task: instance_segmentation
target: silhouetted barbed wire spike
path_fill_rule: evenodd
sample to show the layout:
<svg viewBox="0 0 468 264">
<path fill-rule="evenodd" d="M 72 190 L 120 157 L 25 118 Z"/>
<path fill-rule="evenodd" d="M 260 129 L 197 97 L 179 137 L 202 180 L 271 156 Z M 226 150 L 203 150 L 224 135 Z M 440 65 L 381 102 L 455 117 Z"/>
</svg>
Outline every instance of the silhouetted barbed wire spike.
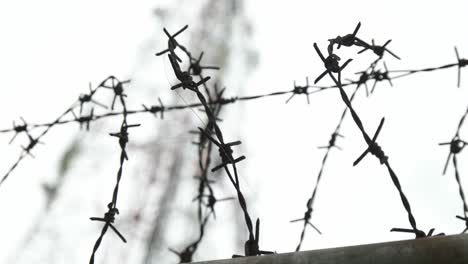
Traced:
<svg viewBox="0 0 468 264">
<path fill-rule="evenodd" d="M 127 95 L 123 93 L 124 91 L 123 85 L 128 83 L 131 81 L 129 80 L 119 81 L 118 79 L 113 76 L 111 76 L 104 80 L 99 87 L 102 87 L 108 89 L 112 89 L 114 93 L 114 95 L 111 106 L 111 110 L 114 110 L 114 105 L 117 98 L 118 97 L 122 98 L 123 97 L 127 97 Z M 106 85 L 107 80 L 110 80 L 111 84 L 111 86 Z"/>
<path fill-rule="evenodd" d="M 373 79 L 375 80 L 371 91 L 371 93 L 372 95 L 374 91 L 377 83 L 378 82 L 385 80 L 387 80 L 390 84 L 391 87 L 393 87 L 393 84 L 390 77 L 388 76 L 389 72 L 385 62 L 384 63 L 385 72 L 378 70 L 374 71 L 372 75 Z"/>
<path fill-rule="evenodd" d="M 342 150 L 341 147 L 337 146 L 336 143 L 337 137 L 345 138 L 344 137 L 338 133 L 332 133 L 329 142 L 330 143 L 326 146 L 321 146 L 317 148 L 322 149 L 326 149 L 334 147 L 340 150 Z"/>
<path fill-rule="evenodd" d="M 164 114 L 165 108 L 160 98 L 158 98 L 159 104 L 161 105 L 157 106 L 154 105 L 148 108 L 146 105 L 142 104 L 143 108 L 147 111 L 154 114 L 157 118 L 157 114 L 159 111 L 161 119 L 164 119 Z"/>
<path fill-rule="evenodd" d="M 468 142 L 464 141 L 457 137 L 454 137 L 450 142 L 440 143 L 438 144 L 441 145 L 450 145 L 450 151 L 445 164 L 443 172 L 443 175 L 445 175 L 448 165 L 453 154 L 454 155 L 455 155 L 462 151 L 464 147 L 468 144 Z"/>
<path fill-rule="evenodd" d="M 35 157 L 31 152 L 32 149 L 38 144 L 44 144 L 43 142 L 39 141 L 39 138 L 33 138 L 26 130 L 27 137 L 28 135 L 29 142 L 27 146 L 26 147 L 22 146 L 21 147 L 25 153 L 33 158 L 35 158 Z"/>
<path fill-rule="evenodd" d="M 368 147 L 358 158 L 353 164 L 353 166 L 355 166 L 369 153 L 370 153 L 378 158 L 381 164 L 384 164 L 388 159 L 388 158 L 385 154 L 381 148 L 377 143 L 376 140 L 379 134 L 384 123 L 385 118 L 382 118 L 378 127 L 374 135 L 374 136 L 370 142 L 367 142 L 368 146 Z"/>
<path fill-rule="evenodd" d="M 295 95 L 301 94 L 305 94 L 307 99 L 307 103 L 310 104 L 308 89 L 310 87 L 308 77 L 306 77 L 306 85 L 304 86 L 298 86 L 296 85 L 296 81 L 294 81 L 294 89 L 292 94 L 286 101 L 287 104 Z"/>
<path fill-rule="evenodd" d="M 345 35 L 344 37 L 338 36 L 334 39 L 329 39 L 331 45 L 336 44 L 338 45 L 337 50 L 338 48 L 339 50 L 342 45 L 348 47 L 350 47 L 354 45 L 360 46 L 367 45 L 368 47 L 368 44 L 356 37 L 361 25 L 360 21 L 356 27 L 353 33 Z"/>
<path fill-rule="evenodd" d="M 115 109 L 114 108 L 115 102 L 117 98 L 118 97 L 122 98 L 123 97 L 127 97 L 127 95 L 123 93 L 123 84 L 130 82 L 129 80 L 125 80 L 127 81 L 119 82 L 113 87 L 114 95 L 113 100 L 111 106 L 111 110 Z"/>
<path fill-rule="evenodd" d="M 264 251 L 259 249 L 260 223 L 260 221 L 257 217 L 256 226 L 255 237 L 249 237 L 249 238 L 245 243 L 244 248 L 245 254 L 244 256 L 238 255 L 233 255 L 233 259 L 235 257 L 243 257 L 256 256 L 268 254 L 275 254 L 275 252 L 271 251 Z"/>
<path fill-rule="evenodd" d="M 201 75 L 202 71 L 205 69 L 215 70 L 219 70 L 220 68 L 221 67 L 213 66 L 204 66 L 200 64 L 204 54 L 202 51 L 198 59 L 195 59 L 191 58 L 190 65 L 188 71 L 190 73 L 193 75 Z"/>
<path fill-rule="evenodd" d="M 357 84 L 356 90 L 357 89 L 362 85 L 366 86 L 365 87 L 366 93 L 367 98 L 369 95 L 369 91 L 368 87 L 367 82 L 368 81 L 370 80 L 371 74 L 370 74 L 365 71 L 361 71 L 354 74 L 360 74 L 359 79 L 356 81 L 354 81 L 350 79 L 346 79 L 348 82 Z"/>
<path fill-rule="evenodd" d="M 80 128 L 81 130 L 84 123 L 86 124 L 86 129 L 88 132 L 90 127 L 90 123 L 93 119 L 94 115 L 94 108 L 92 108 L 89 115 L 85 116 L 81 116 L 81 113 L 79 118 L 76 114 L 75 114 L 73 110 L 71 112 L 75 119 L 75 121 L 79 123 L 80 124 Z"/>
<path fill-rule="evenodd" d="M 391 54 L 391 55 L 399 60 L 401 60 L 402 59 L 387 48 L 385 47 L 392 41 L 391 39 L 386 42 L 383 46 L 375 45 L 374 39 L 372 39 L 372 45 L 366 46 L 366 47 L 357 53 L 360 54 L 369 49 L 370 49 L 380 58 L 382 58 L 384 54 L 385 51 Z"/>
<path fill-rule="evenodd" d="M 239 162 L 245 159 L 245 155 L 238 158 L 234 159 L 232 155 L 233 153 L 232 146 L 240 145 L 242 141 L 237 141 L 228 143 L 224 143 L 222 144 L 212 137 L 202 129 L 203 128 L 198 127 L 199 131 L 202 133 L 212 142 L 219 148 L 219 152 L 222 162 L 220 165 L 214 167 L 211 171 L 213 172 L 229 164 L 234 164 Z"/>
<path fill-rule="evenodd" d="M 457 48 L 458 47 L 455 47 L 455 51 L 458 63 L 458 78 L 457 87 L 460 87 L 461 79 L 461 68 L 467 66 L 468 64 L 468 60 L 466 59 L 460 58 Z"/>
<path fill-rule="evenodd" d="M 340 58 L 335 54 L 330 54 L 326 59 L 323 55 L 318 47 L 316 43 L 314 43 L 314 47 L 317 53 L 323 62 L 325 66 L 326 70 L 316 78 L 314 82 L 315 84 L 319 81 L 328 73 L 338 73 L 342 71 L 352 60 L 353 59 L 348 59 L 340 68 L 339 63 Z"/>
<path fill-rule="evenodd" d="M 179 45 L 175 38 L 177 36 L 188 28 L 188 25 L 185 25 L 184 27 L 172 35 L 168 32 L 166 28 L 163 29 L 164 32 L 168 38 L 168 48 L 162 51 L 155 54 L 157 56 L 159 56 L 169 52 L 180 62 L 182 62 L 182 60 L 176 55 L 175 50 L 178 45 L 179 47 Z"/>
<path fill-rule="evenodd" d="M 202 196 L 207 198 L 207 203 L 206 201 L 205 206 L 209 208 L 211 213 L 212 213 L 215 219 L 216 219 L 216 213 L 214 207 L 217 202 L 220 202 L 232 200 L 236 199 L 233 197 L 229 197 L 218 199 L 212 194 Z"/>
<path fill-rule="evenodd" d="M 412 233 L 416 235 L 416 239 L 421 238 L 430 237 L 434 234 L 432 233 L 436 230 L 434 228 L 430 229 L 427 235 L 426 234 L 424 231 L 420 230 L 409 229 L 401 228 L 393 228 L 389 231 L 393 232 L 397 232 Z M 444 233 L 440 233 L 435 235 L 433 236 L 443 236 L 446 234 Z"/>
<path fill-rule="evenodd" d="M 86 103 L 91 102 L 98 106 L 103 107 L 101 108 L 107 109 L 107 106 L 93 99 L 92 98 L 95 93 L 97 90 L 98 89 L 94 90 L 92 89 L 92 85 L 93 84 L 89 83 L 89 87 L 90 93 L 88 94 L 81 94 L 78 99 L 80 106 L 79 114 L 81 115 L 82 113 L 83 105 Z"/>
<path fill-rule="evenodd" d="M 115 220 L 115 215 L 118 214 L 119 214 L 119 210 L 117 208 L 113 207 L 112 203 L 109 203 L 108 206 L 108 210 L 104 215 L 104 217 L 90 217 L 90 220 L 94 221 L 98 221 L 103 222 L 107 225 L 118 235 L 121 240 L 125 243 L 127 242 L 125 238 L 113 225 L 113 224 Z"/>
<path fill-rule="evenodd" d="M 119 132 L 115 133 L 109 133 L 109 135 L 115 137 L 119 138 L 119 144 L 121 148 L 124 155 L 125 160 L 128 160 L 128 158 L 127 154 L 125 150 L 126 145 L 128 142 L 128 128 L 137 127 L 141 126 L 139 125 L 141 124 L 126 125 L 128 124 L 122 124 L 121 129 Z"/>
<path fill-rule="evenodd" d="M 19 133 L 26 132 L 28 131 L 28 126 L 24 118 L 22 117 L 20 117 L 20 118 L 23 123 L 22 125 L 16 125 L 15 121 L 12 121 L 13 126 L 13 130 L 15 134 L 13 136 L 10 140 L 9 143 L 10 144 L 12 143 Z"/>
<path fill-rule="evenodd" d="M 195 247 L 192 245 L 188 247 L 184 250 L 185 251 L 179 252 L 173 249 L 169 248 L 169 252 L 170 251 L 178 256 L 180 260 L 180 263 L 188 263 L 192 262 L 193 254 L 195 250 Z"/>
<path fill-rule="evenodd" d="M 467 230 L 468 232 L 468 217 L 464 217 L 456 215 L 458 216 L 455 217 L 461 220 L 465 221 L 466 228 L 465 226 L 465 228 L 462 232 L 462 233 L 466 233 Z"/>
<path fill-rule="evenodd" d="M 307 225 L 308 224 L 309 225 L 321 235 L 322 235 L 322 233 L 315 225 L 310 222 L 311 216 L 312 210 L 313 212 L 312 208 L 308 208 L 308 210 L 304 213 L 304 217 L 302 218 L 291 220 L 290 223 L 299 222 L 305 221 Z"/>
<path fill-rule="evenodd" d="M 168 54 L 168 56 L 175 74 L 180 83 L 172 86 L 171 89 L 172 90 L 182 87 L 184 89 L 188 89 L 194 91 L 198 88 L 197 87 L 207 82 L 211 77 L 207 76 L 209 77 L 202 78 L 199 82 L 195 83 L 193 80 L 192 76 L 186 71 L 182 71 L 178 63 L 171 54 Z"/>
</svg>

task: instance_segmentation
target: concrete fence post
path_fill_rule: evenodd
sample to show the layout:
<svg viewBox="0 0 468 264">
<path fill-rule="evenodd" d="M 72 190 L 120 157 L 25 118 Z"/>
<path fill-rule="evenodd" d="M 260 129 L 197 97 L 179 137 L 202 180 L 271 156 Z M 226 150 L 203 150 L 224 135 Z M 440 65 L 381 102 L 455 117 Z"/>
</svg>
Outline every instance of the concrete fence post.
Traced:
<svg viewBox="0 0 468 264">
<path fill-rule="evenodd" d="M 197 262 L 197 264 L 428 264 L 432 263 L 441 264 L 468 264 L 468 234 L 456 235 L 433 237 L 412 240 L 408 240 L 346 247 L 287 253 L 254 257 L 248 257 L 202 262 Z"/>
</svg>

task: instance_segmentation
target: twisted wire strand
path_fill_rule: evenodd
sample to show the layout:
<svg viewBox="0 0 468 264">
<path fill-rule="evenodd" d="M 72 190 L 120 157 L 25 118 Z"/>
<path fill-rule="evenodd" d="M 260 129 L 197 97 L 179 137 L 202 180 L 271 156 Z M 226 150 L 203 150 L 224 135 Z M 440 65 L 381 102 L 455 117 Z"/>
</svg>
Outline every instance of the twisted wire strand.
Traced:
<svg viewBox="0 0 468 264">
<path fill-rule="evenodd" d="M 118 97 L 121 103 L 123 110 L 123 119 L 121 124 L 120 131 L 116 133 L 109 133 L 109 135 L 118 138 L 120 148 L 119 167 L 117 173 L 115 185 L 113 189 L 111 202 L 108 205 L 108 210 L 102 218 L 98 217 L 91 217 L 90 220 L 95 221 L 99 221 L 104 223 L 100 234 L 93 247 L 89 262 L 90 264 L 94 264 L 95 259 L 95 255 L 98 250 L 101 243 L 109 227 L 118 235 L 121 240 L 125 243 L 127 242 L 125 238 L 117 229 L 113 224 L 115 220 L 115 216 L 120 213 L 117 208 L 118 194 L 120 186 L 120 182 L 122 177 L 124 164 L 127 159 L 128 161 L 128 155 L 126 149 L 127 144 L 129 140 L 128 137 L 128 129 L 134 127 L 140 126 L 140 124 L 133 124 L 129 125 L 127 122 L 127 108 L 123 92 L 116 92 L 114 99 Z M 117 84 L 113 83 L 116 79 L 112 77 L 112 87 L 121 85 L 123 83 L 117 80 Z"/>
</svg>

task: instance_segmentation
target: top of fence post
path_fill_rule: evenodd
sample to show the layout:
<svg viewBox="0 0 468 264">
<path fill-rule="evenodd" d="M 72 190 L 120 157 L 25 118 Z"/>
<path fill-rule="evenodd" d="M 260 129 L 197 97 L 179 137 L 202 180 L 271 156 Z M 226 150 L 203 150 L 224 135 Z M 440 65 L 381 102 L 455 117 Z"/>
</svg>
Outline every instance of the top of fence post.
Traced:
<svg viewBox="0 0 468 264">
<path fill-rule="evenodd" d="M 246 257 L 213 261 L 201 262 L 197 262 L 197 264 L 289 264 L 396 264 L 418 264 L 437 263 L 444 264 L 448 263 L 453 264 L 464 264 L 468 263 L 468 234 L 432 237 L 418 239 L 363 245 L 352 246 L 339 248 L 324 249 L 253 257 Z"/>
</svg>

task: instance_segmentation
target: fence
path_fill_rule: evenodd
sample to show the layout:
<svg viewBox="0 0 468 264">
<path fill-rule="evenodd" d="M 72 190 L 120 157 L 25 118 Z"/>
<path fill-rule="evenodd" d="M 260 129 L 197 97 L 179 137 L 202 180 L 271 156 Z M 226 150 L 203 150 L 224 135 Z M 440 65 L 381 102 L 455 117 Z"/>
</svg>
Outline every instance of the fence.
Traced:
<svg viewBox="0 0 468 264">
<path fill-rule="evenodd" d="M 237 167 L 246 157 L 234 152 L 236 146 L 240 145 L 241 141 L 227 141 L 220 126 L 219 112 L 224 105 L 276 96 L 288 95 L 284 103 L 290 103 L 294 97 L 304 96 L 309 104 L 309 95 L 316 94 L 331 89 L 338 90 L 344 103 L 344 109 L 335 129 L 331 135 L 328 145 L 319 148 L 326 149 L 313 192 L 307 201 L 304 216 L 290 222 L 303 222 L 303 228 L 295 251 L 300 251 L 308 225 L 321 235 L 321 231 L 312 222 L 315 198 L 330 154 L 334 148 L 340 149 L 337 142 L 341 136 L 340 131 L 343 122 L 349 113 L 361 133 L 366 145 L 365 149 L 353 164 L 357 165 L 369 154 L 375 156 L 381 164 L 385 166 L 401 201 L 410 225 L 406 227 L 395 227 L 390 231 L 411 233 L 418 239 L 434 235 L 434 228 L 426 232 L 418 228 L 411 206 L 397 175 L 390 163 L 389 158 L 377 142 L 378 136 L 383 127 L 385 119 L 381 119 L 374 134 L 369 134 L 352 103 L 360 88 L 364 88 L 368 97 L 372 94 L 380 82 L 388 82 L 393 85 L 392 80 L 410 76 L 419 73 L 430 72 L 453 68 L 458 68 L 457 86 L 461 85 L 461 69 L 468 65 L 468 60 L 461 57 L 455 47 L 456 62 L 434 67 L 412 70 L 388 70 L 383 58 L 388 54 L 399 60 L 399 56 L 389 49 L 390 39 L 382 45 L 376 45 L 373 39 L 370 44 L 357 36 L 361 26 L 359 22 L 353 32 L 330 40 L 325 53 L 314 43 L 314 48 L 325 69 L 314 81 L 312 86 L 307 77 L 305 85 L 294 84 L 293 90 L 288 90 L 249 96 L 223 97 L 224 91 L 215 84 L 209 85 L 210 77 L 205 74 L 208 70 L 218 70 L 217 66 L 205 65 L 202 61 L 204 52 L 197 56 L 193 55 L 188 48 L 177 41 L 177 37 L 188 29 L 187 25 L 171 35 L 167 29 L 163 30 L 168 39 L 167 48 L 155 54 L 167 58 L 179 83 L 170 88 L 183 98 L 182 93 L 193 92 L 199 103 L 176 105 L 166 105 L 159 99 L 157 104 L 134 109 L 127 108 L 125 87 L 131 81 L 109 76 L 94 88 L 90 85 L 88 94 L 80 95 L 75 102 L 51 122 L 31 124 L 22 119 L 20 124 L 14 122 L 11 128 L 0 130 L 0 133 L 12 133 L 10 144 L 21 134 L 25 134 L 28 140 L 17 160 L 3 176 L 0 182 L 1 188 L 14 171 L 28 155 L 33 156 L 33 150 L 54 127 L 73 123 L 77 123 L 88 130 L 93 122 L 113 116 L 123 117 L 120 130 L 109 135 L 117 138 L 120 148 L 119 164 L 113 194 L 103 217 L 90 217 L 91 221 L 103 222 L 102 230 L 92 249 L 90 263 L 94 263 L 95 257 L 102 241 L 110 228 L 123 242 L 127 242 L 124 235 L 119 231 L 115 222 L 119 212 L 117 205 L 120 181 L 124 174 L 125 161 L 131 157 L 126 148 L 130 138 L 129 128 L 138 128 L 139 124 L 128 123 L 127 120 L 131 115 L 147 113 L 162 118 L 170 112 L 189 109 L 205 125 L 191 131 L 197 137 L 199 172 L 194 176 L 198 181 L 198 194 L 193 200 L 197 206 L 199 229 L 199 237 L 182 249 L 168 249 L 180 257 L 180 262 L 192 262 L 193 256 L 204 237 L 206 227 L 216 216 L 215 205 L 219 202 L 237 199 L 248 233 L 243 254 L 235 252 L 232 257 L 254 256 L 275 254 L 274 250 L 265 250 L 260 247 L 260 218 L 254 219 L 249 212 L 248 203 L 245 198 Z M 449 154 L 445 165 L 444 173 L 452 160 L 463 206 L 463 216 L 455 216 L 467 225 L 462 234 L 468 230 L 468 210 L 458 168 L 457 154 L 461 153 L 467 142 L 461 139 L 460 131 L 468 114 L 468 109 L 460 119 L 455 135 L 450 141 L 439 144 L 449 146 Z M 357 80 L 348 80 L 343 83 L 341 76 L 352 59 L 340 64 L 341 59 L 336 53 L 339 49 L 356 47 L 361 49 L 358 54 L 368 51 L 374 53 L 377 57 L 367 68 L 360 72 Z M 210 177 L 210 172 L 224 170 L 236 193 L 236 197 L 217 198 L 213 190 L 214 181 Z M 110 107 L 94 98 L 97 93 L 106 90 L 114 94 Z M 314 85 L 327 75 L 334 81 L 334 86 L 320 86 Z M 465 236 L 430 240 L 440 242 L 458 240 L 466 240 Z M 217 147 L 220 164 L 212 164 L 212 153 Z M 111 110 L 102 114 L 94 114 L 94 107 Z M 88 115 L 83 113 L 83 105 L 89 105 L 93 107 Z M 199 108 L 203 110 L 203 118 L 193 110 Z M 181 63 L 188 61 L 188 67 L 184 70 Z M 35 137 L 31 131 L 42 129 Z M 354 88 L 349 96 L 345 89 Z M 372 88 L 368 88 L 368 83 L 373 81 Z M 122 111 L 114 111 L 119 106 Z M 402 247 L 397 242 L 394 247 Z M 278 255 L 278 262 L 283 258 Z M 436 235 L 443 236 L 443 232 Z"/>
</svg>

